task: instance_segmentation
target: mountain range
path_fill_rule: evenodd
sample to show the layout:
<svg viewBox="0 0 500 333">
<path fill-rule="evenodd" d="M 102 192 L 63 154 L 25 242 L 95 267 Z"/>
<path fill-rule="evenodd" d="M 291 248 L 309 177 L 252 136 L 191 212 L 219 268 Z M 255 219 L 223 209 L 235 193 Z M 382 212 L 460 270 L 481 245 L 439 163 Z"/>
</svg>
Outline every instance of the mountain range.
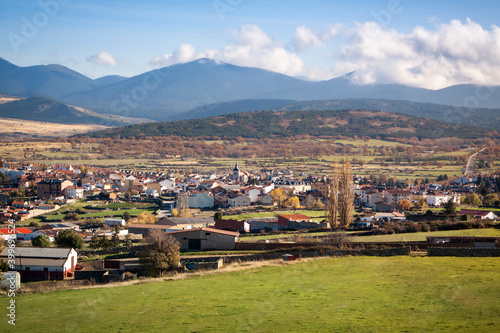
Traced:
<svg viewBox="0 0 500 333">
<path fill-rule="evenodd" d="M 192 118 L 195 113 L 209 115 L 214 106 L 204 106 L 208 104 L 232 102 L 234 111 L 224 105 L 226 112 L 259 110 L 264 108 L 271 109 L 288 106 L 299 107 L 300 103 L 294 105 L 294 101 L 319 101 L 345 99 L 376 99 L 405 101 L 457 106 L 454 112 L 464 105 L 474 107 L 466 113 L 475 115 L 476 109 L 493 108 L 500 108 L 500 87 L 484 87 L 473 85 L 457 85 L 438 90 L 433 90 L 410 87 L 398 84 L 384 84 L 356 85 L 352 83 L 350 74 L 327 81 L 311 82 L 256 68 L 236 66 L 207 59 L 201 59 L 188 63 L 175 65 L 151 71 L 129 78 L 117 76 L 109 76 L 94 80 L 61 65 L 48 65 L 20 67 L 0 58 L 0 94 L 27 97 L 45 97 L 55 99 L 67 104 L 74 105 L 100 113 L 153 119 L 160 121 L 187 118 Z M 447 118 L 471 118 L 462 114 L 443 117 L 443 111 L 436 117 Z M 386 108 L 392 108 L 386 100 L 377 104 L 377 108 L 384 103 Z"/>
</svg>

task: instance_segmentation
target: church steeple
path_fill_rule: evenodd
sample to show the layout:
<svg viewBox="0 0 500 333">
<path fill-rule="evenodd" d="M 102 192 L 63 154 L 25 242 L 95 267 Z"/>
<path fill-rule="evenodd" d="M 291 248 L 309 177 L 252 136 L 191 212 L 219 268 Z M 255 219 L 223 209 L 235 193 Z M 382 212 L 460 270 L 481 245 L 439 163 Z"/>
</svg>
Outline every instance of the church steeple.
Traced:
<svg viewBox="0 0 500 333">
<path fill-rule="evenodd" d="M 232 179 L 237 182 L 240 182 L 240 171 L 238 167 L 238 163 L 237 161 L 233 170 L 233 172 Z"/>
</svg>

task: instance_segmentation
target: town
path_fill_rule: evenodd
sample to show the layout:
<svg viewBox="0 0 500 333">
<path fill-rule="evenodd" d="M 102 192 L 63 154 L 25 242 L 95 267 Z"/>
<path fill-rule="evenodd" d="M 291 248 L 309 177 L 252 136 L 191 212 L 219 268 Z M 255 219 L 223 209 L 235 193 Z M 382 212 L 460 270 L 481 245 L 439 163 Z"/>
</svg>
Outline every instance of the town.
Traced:
<svg viewBox="0 0 500 333">
<path fill-rule="evenodd" d="M 269 250 L 283 249 L 289 257 L 309 255 L 293 249 L 303 247 L 314 249 L 319 246 L 356 249 L 369 245 L 355 238 L 448 230 L 495 228 L 500 203 L 498 174 L 479 174 L 478 178 L 464 176 L 451 180 L 441 176 L 431 182 L 396 183 L 392 180 L 352 175 L 350 188 L 354 210 L 346 222 L 341 223 L 328 217 L 334 173 L 312 176 L 302 173 L 295 175 L 293 170 L 242 170 L 237 162 L 224 174 L 193 174 L 177 175 L 154 172 L 97 168 L 87 165 L 16 163 L 0 162 L 1 189 L 0 198 L 0 221 L 5 224 L 0 233 L 5 243 L 16 243 L 16 258 L 11 268 L 19 273 L 21 282 L 64 280 L 92 281 L 102 283 L 152 275 L 144 250 L 152 236 L 170 235 L 182 253 L 195 252 L 189 256 L 182 255 L 174 265 L 176 270 L 194 270 L 219 268 L 235 259 L 223 255 L 207 260 L 202 254 L 224 251 L 241 259 L 254 260 L 256 255 L 248 255 L 248 251 L 262 251 L 259 256 Z M 415 249 L 431 247 L 443 242 L 465 247 L 475 243 L 496 247 L 498 237 L 444 237 L 430 234 L 424 240 L 395 242 L 388 245 Z M 9 257 L 9 247 L 5 247 L 0 257 L 7 264 Z M 388 246 L 387 242 L 368 241 L 370 247 Z M 248 214 L 249 218 L 242 218 L 240 214 Z"/>
</svg>

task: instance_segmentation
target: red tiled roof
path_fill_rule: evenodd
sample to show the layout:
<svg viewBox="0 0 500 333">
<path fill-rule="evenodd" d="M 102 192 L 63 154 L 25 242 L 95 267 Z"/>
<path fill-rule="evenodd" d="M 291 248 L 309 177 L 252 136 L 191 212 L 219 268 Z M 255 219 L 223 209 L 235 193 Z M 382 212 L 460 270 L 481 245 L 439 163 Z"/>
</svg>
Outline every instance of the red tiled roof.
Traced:
<svg viewBox="0 0 500 333">
<path fill-rule="evenodd" d="M 469 215 L 480 216 L 484 216 L 488 215 L 491 211 L 485 210 L 478 210 L 466 209 L 462 209 L 456 214 L 461 215 Z"/>
</svg>

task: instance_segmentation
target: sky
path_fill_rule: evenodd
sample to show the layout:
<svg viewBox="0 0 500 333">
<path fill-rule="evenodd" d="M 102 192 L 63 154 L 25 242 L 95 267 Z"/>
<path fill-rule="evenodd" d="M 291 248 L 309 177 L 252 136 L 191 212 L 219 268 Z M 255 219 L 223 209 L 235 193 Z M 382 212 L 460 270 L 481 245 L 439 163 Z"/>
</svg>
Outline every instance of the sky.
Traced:
<svg viewBox="0 0 500 333">
<path fill-rule="evenodd" d="M 350 78 L 355 84 L 396 83 L 431 89 L 438 89 L 455 84 L 470 83 L 485 85 L 500 85 L 500 1 L 429 0 L 360 0 L 356 1 L 320 0 L 298 1 L 225 0 L 187 1 L 160 0 L 142 1 L 120 0 L 0 0 L 0 56 L 18 66 L 28 66 L 46 64 L 61 64 L 92 78 L 115 74 L 130 77 L 154 69 L 204 58 L 241 66 L 257 67 L 312 81 L 329 79 L 353 72 Z"/>
</svg>

